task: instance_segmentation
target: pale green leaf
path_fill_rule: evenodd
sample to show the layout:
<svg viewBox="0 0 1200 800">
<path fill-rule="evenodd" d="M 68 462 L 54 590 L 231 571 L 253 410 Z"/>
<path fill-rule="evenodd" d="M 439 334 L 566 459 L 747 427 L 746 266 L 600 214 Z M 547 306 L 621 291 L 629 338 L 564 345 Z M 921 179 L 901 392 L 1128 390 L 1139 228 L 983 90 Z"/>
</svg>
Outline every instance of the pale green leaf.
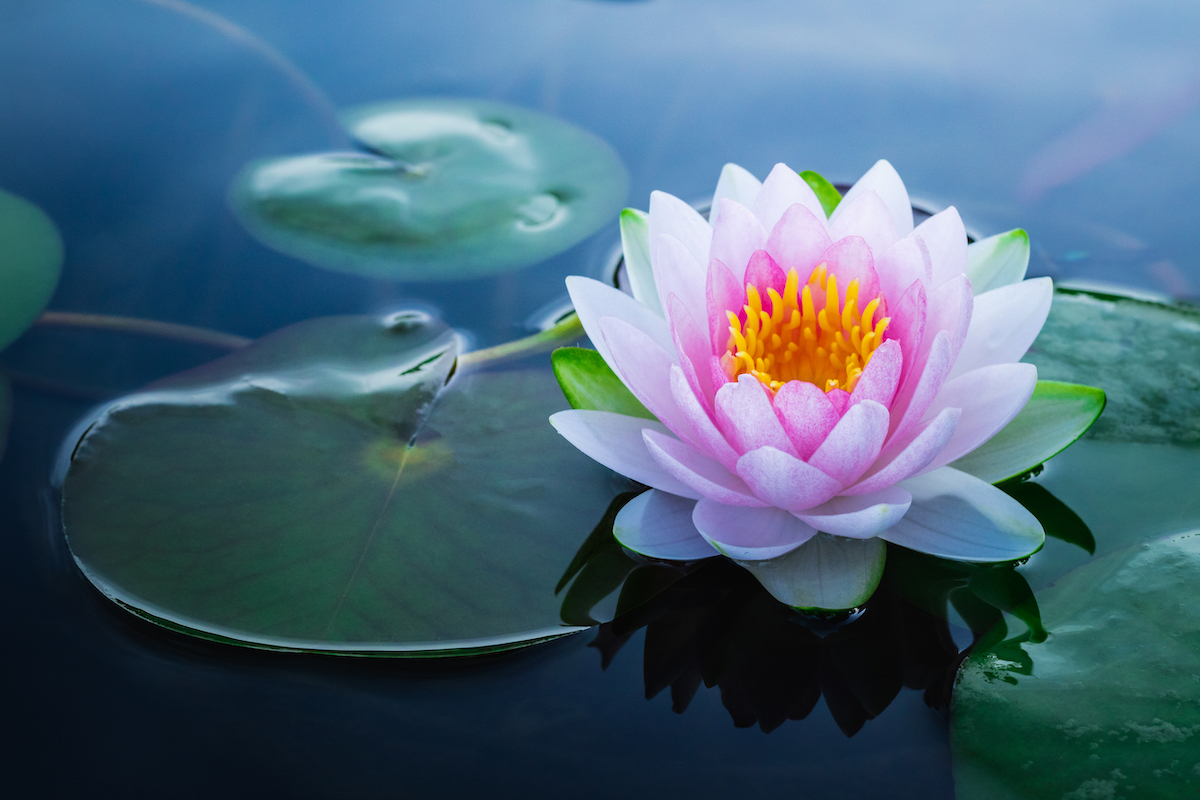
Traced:
<svg viewBox="0 0 1200 800">
<path fill-rule="evenodd" d="M 649 419 L 657 418 L 630 392 L 596 351 L 577 347 L 563 347 L 552 352 L 553 370 L 565 397 L 574 409 L 604 411 Z"/>
</svg>

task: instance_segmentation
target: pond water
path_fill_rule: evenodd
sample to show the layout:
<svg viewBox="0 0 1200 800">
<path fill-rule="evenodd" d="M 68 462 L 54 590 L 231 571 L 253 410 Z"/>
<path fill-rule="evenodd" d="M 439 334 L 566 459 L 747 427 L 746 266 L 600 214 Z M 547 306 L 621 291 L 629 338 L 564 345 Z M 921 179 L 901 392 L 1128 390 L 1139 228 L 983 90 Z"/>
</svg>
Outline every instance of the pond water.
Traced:
<svg viewBox="0 0 1200 800">
<path fill-rule="evenodd" d="M 722 165 L 734 161 L 762 178 L 779 161 L 849 184 L 881 157 L 894 163 L 915 201 L 933 210 L 954 204 L 975 237 L 1025 227 L 1033 244 L 1030 272 L 1063 284 L 1179 301 L 1200 298 L 1195 221 L 1200 214 L 1200 6 L 1177 2 L 925 2 L 916 10 L 885 3 L 532 0 L 508 3 L 278 0 L 4 0 L 0 11 L 0 188 L 40 206 L 60 230 L 66 258 L 50 310 L 161 320 L 252 338 L 316 317 L 416 309 L 444 320 L 472 350 L 523 338 L 566 309 L 565 276 L 606 274 L 621 243 L 616 210 L 645 206 L 656 188 L 699 203 L 709 199 Z M 447 660 L 359 659 L 253 651 L 165 630 L 109 602 L 78 569 L 65 542 L 54 474 L 64 440 L 97 405 L 225 354 L 221 347 L 95 329 L 37 325 L 0 355 L 13 389 L 12 423 L 0 468 L 0 583 L 3 600 L 5 715 L 13 740 L 5 750 L 6 783 L 24 795 L 386 797 L 394 796 L 607 797 L 955 797 L 947 696 L 958 652 L 973 640 L 960 615 L 944 623 L 888 595 L 876 613 L 907 633 L 866 644 L 777 617 L 735 586 L 719 608 L 699 572 L 636 626 L 593 629 L 513 653 Z M 572 185 L 519 207 L 533 230 L 565 209 L 587 223 L 541 251 L 473 254 L 461 280 L 382 277 L 363 260 L 311 255 L 249 230 L 233 188 L 254 162 L 351 149 L 337 112 L 383 102 L 433 97 L 495 101 L 538 111 L 590 133 L 572 157 L 580 187 L 596 187 L 585 162 L 606 157 L 604 213 L 585 211 Z M 1092 375 L 1117 373 L 1135 334 L 1102 316 L 1091 361 L 1045 347 L 1035 355 L 1062 379 L 1105 385 L 1117 409 L 1142 408 L 1143 429 L 1123 418 L 1055 459 L 1035 479 L 1087 524 L 1098 559 L 1141 541 L 1200 528 L 1196 401 L 1169 397 L 1170 390 L 1197 392 L 1194 314 L 1171 320 L 1176 357 L 1188 380 L 1144 383 L 1160 394 L 1128 397 Z M 1022 571 L 1044 606 L 1057 578 L 1093 561 L 1086 548 L 1054 538 Z M 712 628 L 730 606 L 794 649 L 762 653 Z M 1107 772 L 1073 779 L 1067 788 L 1159 797 L 1151 784 L 1129 785 Z M 559 572 L 622 485 L 582 509 Z M 746 664 L 695 690 L 710 650 Z M 371 163 L 404 170 L 402 145 L 371 140 Z M 988 797 L 987 778 L 959 773 L 959 797 Z M 1200 783 L 1191 760 L 1178 766 L 1174 792 Z M 444 266 L 444 231 L 421 257 Z M 512 366 L 547 371 L 544 353 Z M 1194 658 L 1200 643 L 1195 627 L 1181 633 Z M 1194 733 L 1185 714 L 1174 729 L 1183 743 Z"/>
</svg>

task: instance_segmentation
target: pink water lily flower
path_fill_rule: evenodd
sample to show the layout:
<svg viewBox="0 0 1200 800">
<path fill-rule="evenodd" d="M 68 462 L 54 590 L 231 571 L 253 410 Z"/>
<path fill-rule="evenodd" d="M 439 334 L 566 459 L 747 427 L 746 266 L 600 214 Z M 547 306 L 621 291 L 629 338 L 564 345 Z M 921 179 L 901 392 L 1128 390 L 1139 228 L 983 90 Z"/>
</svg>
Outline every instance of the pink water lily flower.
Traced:
<svg viewBox="0 0 1200 800">
<path fill-rule="evenodd" d="M 762 183 L 734 164 L 725 167 L 713 199 L 710 221 L 675 196 L 653 192 L 648 217 L 636 212 L 622 228 L 633 297 L 591 278 L 569 277 L 567 286 L 584 328 L 606 363 L 658 421 L 603 411 L 569 410 L 550 419 L 560 433 L 593 459 L 652 488 L 622 509 L 613 530 L 625 547 L 655 558 L 690 560 L 722 553 L 750 567 L 775 596 L 794 605 L 820 605 L 832 596 L 819 586 L 845 584 L 852 600 L 873 589 L 882 569 L 883 540 L 937 556 L 968 561 L 1006 561 L 1028 556 L 1045 538 L 1037 519 L 997 488 L 949 465 L 995 435 L 1022 409 L 1037 383 L 1036 367 L 1018 362 L 1039 333 L 1051 305 L 1050 279 L 1022 280 L 1025 271 L 970 258 L 964 224 L 952 206 L 915 227 L 907 190 L 890 163 L 881 160 L 855 184 L 829 216 L 806 180 L 782 163 Z"/>
</svg>

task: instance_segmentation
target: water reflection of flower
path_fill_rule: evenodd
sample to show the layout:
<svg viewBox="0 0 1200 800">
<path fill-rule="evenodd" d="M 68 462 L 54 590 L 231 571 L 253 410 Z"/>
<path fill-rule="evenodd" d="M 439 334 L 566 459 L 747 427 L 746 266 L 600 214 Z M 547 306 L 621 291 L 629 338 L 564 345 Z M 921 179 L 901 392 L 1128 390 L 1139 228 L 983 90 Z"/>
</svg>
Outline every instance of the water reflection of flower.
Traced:
<svg viewBox="0 0 1200 800">
<path fill-rule="evenodd" d="M 1036 367 L 1017 362 L 1036 336 L 1048 313 L 1052 291 L 1049 279 L 1022 280 L 1025 266 L 983 279 L 968 279 L 968 242 L 958 213 L 951 207 L 914 228 L 907 190 L 890 165 L 882 160 L 859 180 L 830 215 L 804 177 L 779 164 L 763 184 L 733 164 L 726 168 L 715 193 L 711 225 L 684 202 L 655 191 L 644 226 L 626 225 L 625 255 L 635 298 L 585 277 L 567 280 L 573 302 L 593 344 L 616 374 L 658 421 L 602 411 L 568 410 L 551 418 L 560 433 L 592 458 L 653 488 L 623 510 L 615 531 L 627 547 L 653 557 L 686 560 L 722 553 L 750 568 L 776 597 L 792 605 L 813 606 L 840 595 L 843 608 L 869 597 L 882 571 L 885 540 L 940 557 L 974 561 L 1003 561 L 1025 557 L 1042 545 L 1043 531 L 1031 514 L 989 483 L 947 466 L 999 432 L 1023 408 L 1037 381 Z M 840 591 L 813 594 L 811 586 L 845 584 Z"/>
</svg>

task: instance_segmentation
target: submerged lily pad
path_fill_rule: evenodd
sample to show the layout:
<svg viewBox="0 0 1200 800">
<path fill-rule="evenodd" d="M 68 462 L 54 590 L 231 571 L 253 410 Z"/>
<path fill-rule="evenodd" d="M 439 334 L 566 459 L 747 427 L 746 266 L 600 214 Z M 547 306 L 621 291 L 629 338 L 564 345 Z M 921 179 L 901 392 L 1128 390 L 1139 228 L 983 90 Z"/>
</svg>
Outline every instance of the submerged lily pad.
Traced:
<svg viewBox="0 0 1200 800">
<path fill-rule="evenodd" d="M 953 725 L 956 794 L 961 800 L 1047 797 L 1080 798 L 1122 797 L 1192 798 L 1200 788 L 1200 615 L 1200 531 L 1135 546 L 1099 559 L 1070 573 L 1038 597 L 1043 618 L 1052 635 L 1040 644 L 1012 640 L 972 656 L 960 674 L 955 691 Z"/>
<path fill-rule="evenodd" d="M 478 99 L 420 99 L 378 104 L 346 111 L 342 120 L 352 135 L 374 154 L 330 153 L 268 159 L 249 165 L 236 180 L 230 194 L 231 207 L 247 228 L 268 246 L 318 266 L 339 271 L 400 280 L 454 280 L 472 278 L 530 265 L 564 250 L 593 233 L 617 214 L 628 190 L 628 176 L 616 152 L 604 140 L 561 120 L 524 108 Z"/>
<path fill-rule="evenodd" d="M 69 544 L 82 571 L 111 599 L 153 621 L 208 638 L 266 648 L 383 655 L 434 655 L 506 649 L 578 630 L 562 623 L 554 590 L 564 565 L 614 497 L 630 485 L 578 452 L 556 434 L 545 418 L 565 406 L 548 370 L 457 374 L 445 385 L 457 355 L 457 337 L 445 327 L 415 314 L 387 318 L 351 317 L 310 320 L 266 337 L 245 350 L 116 402 L 101 413 L 75 449 L 63 486 L 63 517 Z"/>
<path fill-rule="evenodd" d="M 49 217 L 36 206 L 10 193 L 0 190 L 0 348 L 6 347 L 28 328 L 48 304 L 57 286 L 63 258 L 62 242 L 56 227 Z"/>
<path fill-rule="evenodd" d="M 1190 306 L 1155 303 L 1131 298 L 1059 289 L 1044 328 L 1024 360 L 1037 365 L 1039 378 L 1101 386 L 1107 394 L 1108 408 L 1088 433 L 1091 438 L 1106 440 L 1187 444 L 1200 442 L 1200 310 Z"/>
</svg>

